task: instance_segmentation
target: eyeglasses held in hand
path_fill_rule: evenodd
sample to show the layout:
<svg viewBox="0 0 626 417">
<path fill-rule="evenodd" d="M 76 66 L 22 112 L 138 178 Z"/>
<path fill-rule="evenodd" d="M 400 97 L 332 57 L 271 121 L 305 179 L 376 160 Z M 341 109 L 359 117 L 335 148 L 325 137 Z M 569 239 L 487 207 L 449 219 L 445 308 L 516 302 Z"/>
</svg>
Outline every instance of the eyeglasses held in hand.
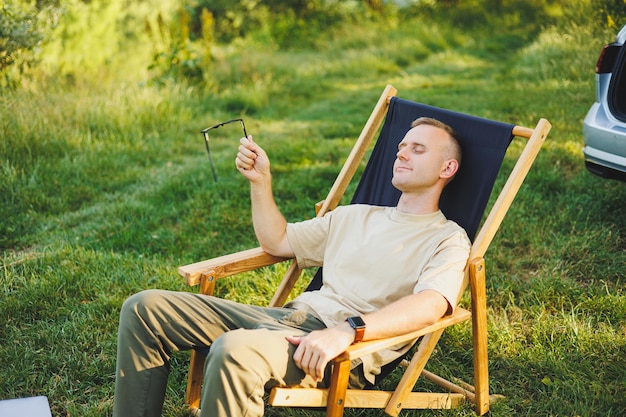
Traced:
<svg viewBox="0 0 626 417">
<path fill-rule="evenodd" d="M 204 135 L 206 148 L 211 168 L 215 183 L 217 181 L 217 177 L 213 161 L 211 155 L 210 147 L 209 142 L 209 131 L 223 126 L 232 123 L 236 122 L 240 122 L 243 129 L 244 137 L 248 138 L 248 136 L 244 122 L 242 118 L 236 118 L 220 123 L 214 125 L 202 130 L 201 133 Z"/>
</svg>

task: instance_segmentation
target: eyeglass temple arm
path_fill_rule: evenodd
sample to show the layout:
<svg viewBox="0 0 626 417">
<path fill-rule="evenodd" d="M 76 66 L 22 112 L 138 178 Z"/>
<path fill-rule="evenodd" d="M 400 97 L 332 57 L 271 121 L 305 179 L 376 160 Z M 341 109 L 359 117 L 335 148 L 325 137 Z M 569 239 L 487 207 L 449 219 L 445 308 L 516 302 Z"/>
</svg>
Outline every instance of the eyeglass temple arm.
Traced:
<svg viewBox="0 0 626 417">
<path fill-rule="evenodd" d="M 243 119 L 239 119 L 241 123 L 244 134 L 244 136 L 247 140 L 248 136 L 245 125 L 243 121 Z"/>
<path fill-rule="evenodd" d="M 210 164 L 212 173 L 213 174 L 214 182 L 217 182 L 217 177 L 216 172 L 212 158 L 209 143 L 209 138 L 208 131 L 211 128 L 205 130 L 201 132 L 204 134 L 206 148 Z"/>
</svg>

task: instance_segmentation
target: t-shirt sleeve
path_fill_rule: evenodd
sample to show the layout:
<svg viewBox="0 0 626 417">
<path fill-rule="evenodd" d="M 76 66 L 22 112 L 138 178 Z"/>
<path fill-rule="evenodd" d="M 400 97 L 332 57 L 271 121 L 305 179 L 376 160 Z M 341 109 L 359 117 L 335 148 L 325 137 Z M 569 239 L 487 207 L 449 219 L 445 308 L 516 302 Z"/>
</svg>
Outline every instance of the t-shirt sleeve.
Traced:
<svg viewBox="0 0 626 417">
<path fill-rule="evenodd" d="M 469 243 L 466 237 L 461 233 L 457 233 L 445 240 L 440 244 L 423 272 L 414 288 L 414 294 L 426 290 L 433 290 L 441 294 L 448 302 L 448 310 L 446 314 L 451 314 L 456 307 L 463 283 L 465 270 L 469 253 Z"/>
<path fill-rule="evenodd" d="M 339 207 L 336 210 L 328 213 L 322 217 L 318 217 L 300 222 L 287 224 L 287 237 L 291 247 L 295 255 L 298 266 L 301 269 L 312 267 L 318 267 L 323 265 L 325 251 L 327 246 L 329 233 L 333 218 L 340 209 Z"/>
</svg>

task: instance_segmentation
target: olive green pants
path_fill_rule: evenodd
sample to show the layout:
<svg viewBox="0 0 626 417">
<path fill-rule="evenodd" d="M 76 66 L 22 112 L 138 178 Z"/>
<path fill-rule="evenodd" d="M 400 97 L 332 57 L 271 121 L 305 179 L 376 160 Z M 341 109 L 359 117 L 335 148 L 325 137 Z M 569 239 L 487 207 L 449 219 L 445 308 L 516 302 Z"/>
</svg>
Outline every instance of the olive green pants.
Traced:
<svg viewBox="0 0 626 417">
<path fill-rule="evenodd" d="M 211 347 L 205 365 L 201 401 L 201 417 L 222 416 L 226 417 L 249 416 L 262 416 L 264 412 L 263 396 L 266 390 L 276 385 L 313 387 L 319 385 L 295 365 L 292 359 L 295 348 L 284 338 L 289 335 L 304 335 L 311 331 L 325 328 L 324 324 L 313 316 L 294 309 L 251 306 L 217 298 L 192 293 L 149 290 L 133 295 L 126 300 L 121 311 L 118 338 L 117 365 L 113 417 L 155 417 L 161 415 L 172 353 L 176 351 Z"/>
</svg>

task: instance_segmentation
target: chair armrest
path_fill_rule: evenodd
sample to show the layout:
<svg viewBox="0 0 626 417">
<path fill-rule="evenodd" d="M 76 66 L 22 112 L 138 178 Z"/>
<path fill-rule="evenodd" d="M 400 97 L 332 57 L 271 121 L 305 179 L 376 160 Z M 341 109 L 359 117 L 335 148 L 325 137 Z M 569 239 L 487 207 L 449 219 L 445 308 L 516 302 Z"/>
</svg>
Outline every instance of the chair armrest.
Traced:
<svg viewBox="0 0 626 417">
<path fill-rule="evenodd" d="M 457 307 L 452 315 L 441 318 L 436 323 L 416 331 L 402 335 L 389 338 L 371 340 L 357 343 L 352 345 L 343 353 L 333 360 L 335 361 L 354 360 L 368 354 L 372 353 L 401 344 L 409 342 L 434 331 L 439 330 L 457 323 L 471 319 L 471 312 L 463 308 Z"/>
<path fill-rule="evenodd" d="M 211 275 L 216 279 L 227 277 L 236 274 L 253 270 L 285 261 L 292 258 L 277 257 L 264 252 L 261 247 L 235 253 L 179 267 L 178 273 L 186 279 L 187 284 L 191 286 L 198 285 L 203 275 Z"/>
</svg>

